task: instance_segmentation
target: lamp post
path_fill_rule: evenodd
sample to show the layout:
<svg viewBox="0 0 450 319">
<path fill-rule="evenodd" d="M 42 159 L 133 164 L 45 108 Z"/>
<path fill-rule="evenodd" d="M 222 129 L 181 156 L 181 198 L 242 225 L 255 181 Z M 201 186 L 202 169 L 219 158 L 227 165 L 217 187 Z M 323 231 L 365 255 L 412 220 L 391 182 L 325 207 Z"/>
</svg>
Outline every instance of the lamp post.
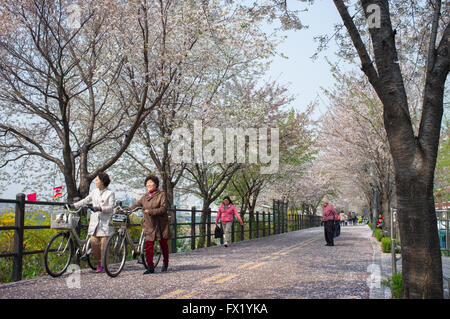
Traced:
<svg viewBox="0 0 450 319">
<path fill-rule="evenodd" d="M 373 223 L 372 221 L 373 234 L 375 232 L 377 224 L 377 180 L 373 171 L 374 170 L 372 166 L 370 168 L 370 175 L 373 180 L 372 186 L 373 190 L 373 202 L 372 209 L 373 209 L 372 216 Z"/>
<path fill-rule="evenodd" d="M 373 207 L 373 232 L 375 232 L 377 224 L 377 182 L 375 179 L 373 186 L 373 202 L 374 200 Z"/>
</svg>

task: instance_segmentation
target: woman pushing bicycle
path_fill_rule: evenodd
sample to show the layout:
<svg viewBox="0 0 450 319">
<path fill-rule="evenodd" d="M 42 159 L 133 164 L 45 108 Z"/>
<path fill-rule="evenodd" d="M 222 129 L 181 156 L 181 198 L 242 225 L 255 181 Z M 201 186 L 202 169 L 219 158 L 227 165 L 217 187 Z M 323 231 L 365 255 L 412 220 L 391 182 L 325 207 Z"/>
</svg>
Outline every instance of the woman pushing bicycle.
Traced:
<svg viewBox="0 0 450 319">
<path fill-rule="evenodd" d="M 101 171 L 96 178 L 96 189 L 91 192 L 86 198 L 70 205 L 73 208 L 77 209 L 82 206 L 92 204 L 92 212 L 90 219 L 88 231 L 88 235 L 90 235 L 90 242 L 93 253 L 93 257 L 98 263 L 96 272 L 99 273 L 104 272 L 101 262 L 101 256 L 103 255 L 104 247 L 109 236 L 111 236 L 114 230 L 113 228 L 109 226 L 109 221 L 114 209 L 115 197 L 114 192 L 108 189 L 110 182 L 109 175 Z"/>
<path fill-rule="evenodd" d="M 165 272 L 168 268 L 169 258 L 168 240 L 170 236 L 169 220 L 167 199 L 165 193 L 159 190 L 159 180 L 157 176 L 151 175 L 145 179 L 144 184 L 148 192 L 128 210 L 132 210 L 138 207 L 142 207 L 144 213 L 144 217 L 142 221 L 142 225 L 145 236 L 145 245 L 147 264 L 147 269 L 144 274 L 154 273 L 153 251 L 155 240 L 159 241 L 163 257 L 163 266 L 161 271 Z"/>
</svg>

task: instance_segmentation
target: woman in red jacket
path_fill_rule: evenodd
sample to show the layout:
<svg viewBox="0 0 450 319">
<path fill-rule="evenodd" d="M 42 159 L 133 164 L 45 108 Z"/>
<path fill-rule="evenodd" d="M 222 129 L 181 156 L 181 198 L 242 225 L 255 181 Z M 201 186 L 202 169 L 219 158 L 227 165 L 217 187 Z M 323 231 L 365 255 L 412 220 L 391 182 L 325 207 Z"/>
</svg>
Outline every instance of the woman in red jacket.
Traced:
<svg viewBox="0 0 450 319">
<path fill-rule="evenodd" d="M 243 226 L 243 222 L 237 210 L 231 201 L 230 197 L 226 196 L 223 201 L 218 211 L 216 221 L 216 226 L 220 219 L 221 223 L 222 221 L 222 226 L 224 230 L 225 243 L 224 246 L 227 247 L 230 245 L 230 240 L 234 216 L 236 216 L 240 222 L 241 226 Z"/>
</svg>

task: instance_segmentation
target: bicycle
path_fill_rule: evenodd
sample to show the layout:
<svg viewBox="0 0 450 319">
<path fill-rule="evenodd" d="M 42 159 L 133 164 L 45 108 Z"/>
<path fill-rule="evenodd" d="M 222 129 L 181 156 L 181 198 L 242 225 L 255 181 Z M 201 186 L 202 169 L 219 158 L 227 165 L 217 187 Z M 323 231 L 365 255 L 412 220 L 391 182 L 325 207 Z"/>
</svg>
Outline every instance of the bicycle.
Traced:
<svg viewBox="0 0 450 319">
<path fill-rule="evenodd" d="M 120 207 L 115 208 L 116 213 L 110 218 L 110 225 L 115 228 L 114 234 L 107 240 L 102 258 L 102 264 L 106 273 L 111 277 L 117 277 L 123 269 L 127 258 L 127 241 L 132 249 L 132 258 L 139 256 L 138 263 L 142 263 L 146 269 L 148 265 L 147 264 L 145 246 L 145 239 L 144 230 L 141 231 L 139 241 L 135 244 L 128 230 L 130 224 L 129 215 L 141 209 L 141 207 L 138 207 L 131 211 L 125 209 Z M 153 261 L 155 268 L 159 262 L 161 255 L 160 247 L 155 243 Z"/>
<path fill-rule="evenodd" d="M 90 268 L 94 270 L 97 268 L 96 261 L 91 260 L 90 255 L 92 251 L 90 244 L 90 237 L 88 234 L 85 240 L 80 239 L 76 231 L 76 228 L 80 219 L 79 214 L 83 208 L 87 208 L 91 210 L 90 206 L 81 207 L 77 210 L 71 210 L 69 206 L 66 204 L 67 213 L 53 213 L 51 219 L 51 229 L 66 230 L 68 231 L 58 233 L 52 237 L 46 247 L 44 253 L 44 260 L 45 268 L 48 274 L 53 277 L 58 277 L 65 273 L 74 255 L 78 257 L 82 260 L 86 260 Z"/>
</svg>

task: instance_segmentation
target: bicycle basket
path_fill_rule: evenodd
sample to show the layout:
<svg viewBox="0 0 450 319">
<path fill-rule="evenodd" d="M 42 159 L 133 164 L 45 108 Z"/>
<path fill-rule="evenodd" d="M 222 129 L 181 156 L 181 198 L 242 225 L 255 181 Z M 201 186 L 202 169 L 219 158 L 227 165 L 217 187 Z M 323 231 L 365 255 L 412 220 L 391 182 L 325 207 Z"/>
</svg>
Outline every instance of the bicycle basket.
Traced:
<svg viewBox="0 0 450 319">
<path fill-rule="evenodd" d="M 50 228 L 55 229 L 68 230 L 76 228 L 80 219 L 80 217 L 70 213 L 52 213 L 51 216 L 51 223 Z"/>
<path fill-rule="evenodd" d="M 118 213 L 112 215 L 109 224 L 112 226 L 120 226 L 125 225 L 127 224 L 128 216 L 125 214 L 118 214 Z"/>
</svg>

